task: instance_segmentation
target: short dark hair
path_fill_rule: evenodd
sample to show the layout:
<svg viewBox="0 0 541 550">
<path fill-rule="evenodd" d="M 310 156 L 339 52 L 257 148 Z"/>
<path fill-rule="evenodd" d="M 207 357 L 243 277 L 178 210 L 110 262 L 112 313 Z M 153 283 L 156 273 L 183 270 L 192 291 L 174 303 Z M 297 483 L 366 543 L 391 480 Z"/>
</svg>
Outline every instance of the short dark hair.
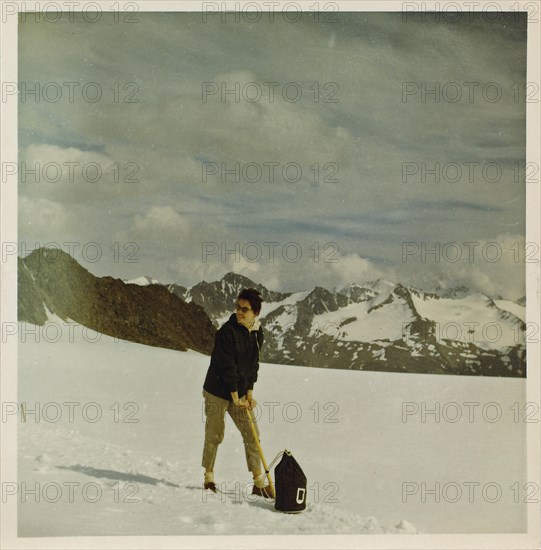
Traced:
<svg viewBox="0 0 541 550">
<path fill-rule="evenodd" d="M 261 310 L 262 298 L 260 293 L 257 289 L 251 288 L 242 289 L 237 298 L 237 300 L 243 299 L 249 302 L 252 309 L 255 315 L 259 314 Z"/>
</svg>

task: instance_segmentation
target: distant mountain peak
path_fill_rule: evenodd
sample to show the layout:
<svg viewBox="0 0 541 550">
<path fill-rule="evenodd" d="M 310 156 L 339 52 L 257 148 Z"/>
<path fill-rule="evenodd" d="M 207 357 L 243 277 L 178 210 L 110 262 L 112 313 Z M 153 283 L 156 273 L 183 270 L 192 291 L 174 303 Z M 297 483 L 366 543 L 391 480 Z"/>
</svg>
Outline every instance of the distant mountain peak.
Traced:
<svg viewBox="0 0 541 550">
<path fill-rule="evenodd" d="M 391 292 L 398 284 L 383 278 L 379 278 L 374 281 L 371 281 L 363 283 L 363 286 L 379 292 L 386 291 Z"/>
<path fill-rule="evenodd" d="M 242 285 L 249 288 L 257 286 L 256 283 L 247 277 L 241 274 L 236 273 L 232 271 L 225 274 L 221 280 L 227 283 L 235 285 L 241 284 Z"/>
</svg>

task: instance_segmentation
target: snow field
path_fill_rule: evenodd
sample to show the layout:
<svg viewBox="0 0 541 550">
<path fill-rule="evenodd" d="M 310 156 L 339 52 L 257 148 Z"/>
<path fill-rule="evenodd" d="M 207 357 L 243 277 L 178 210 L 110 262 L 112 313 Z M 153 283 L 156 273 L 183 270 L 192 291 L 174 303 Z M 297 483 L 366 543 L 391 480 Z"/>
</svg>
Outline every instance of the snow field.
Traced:
<svg viewBox="0 0 541 550">
<path fill-rule="evenodd" d="M 254 395 L 260 404 L 257 410 L 262 446 L 268 463 L 284 448 L 290 449 L 308 477 L 308 510 L 295 516 L 274 512 L 273 503 L 230 495 L 207 495 L 202 492 L 201 456 L 204 424 L 201 390 L 209 358 L 194 352 L 184 353 L 120 341 L 101 335 L 96 343 L 66 337 L 56 343 L 27 341 L 19 346 L 19 399 L 27 409 L 26 423 L 19 422 L 19 489 L 24 482 L 30 491 L 23 504 L 20 493 L 10 497 L 19 499 L 19 536 L 118 535 L 322 534 L 496 532 L 521 532 L 525 527 L 525 506 L 514 502 L 508 486 L 525 480 L 525 430 L 504 407 L 524 400 L 525 380 L 344 371 L 262 364 Z M 251 487 L 240 434 L 228 418 L 224 442 L 219 448 L 215 474 L 218 485 L 249 494 Z M 497 483 L 505 490 L 499 502 L 489 502 L 477 496 L 471 503 L 466 496 L 453 503 L 442 492 L 439 504 L 429 492 L 437 484 L 463 487 L 469 483 Z M 484 403 L 501 403 L 502 419 L 494 423 L 482 417 Z M 480 402 L 475 421 L 469 423 L 463 402 Z M 463 417 L 457 422 L 450 421 L 457 409 L 448 403 L 458 403 Z M 424 410 L 434 409 L 439 402 L 439 419 Z M 37 487 L 41 497 L 38 503 L 31 491 Z M 47 483 L 50 494 L 42 494 Z"/>
</svg>

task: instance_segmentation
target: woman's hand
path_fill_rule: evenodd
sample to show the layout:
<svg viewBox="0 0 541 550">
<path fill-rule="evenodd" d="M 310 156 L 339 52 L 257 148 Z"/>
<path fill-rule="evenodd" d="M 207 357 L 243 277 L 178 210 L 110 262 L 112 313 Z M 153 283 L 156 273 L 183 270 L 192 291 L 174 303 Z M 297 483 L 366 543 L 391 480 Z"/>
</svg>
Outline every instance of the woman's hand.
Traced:
<svg viewBox="0 0 541 550">
<path fill-rule="evenodd" d="M 241 399 L 234 402 L 235 406 L 236 406 L 241 409 L 250 409 L 250 406 L 248 401 L 244 399 Z"/>
<path fill-rule="evenodd" d="M 252 396 L 252 392 L 248 391 L 247 396 L 240 399 L 239 400 L 237 391 L 231 393 L 234 405 L 239 408 L 244 409 L 253 410 L 257 406 L 257 402 Z"/>
<path fill-rule="evenodd" d="M 257 406 L 257 402 L 254 398 L 253 400 L 252 390 L 248 390 L 247 392 L 246 399 L 249 406 L 248 405 L 249 410 L 252 410 Z"/>
</svg>

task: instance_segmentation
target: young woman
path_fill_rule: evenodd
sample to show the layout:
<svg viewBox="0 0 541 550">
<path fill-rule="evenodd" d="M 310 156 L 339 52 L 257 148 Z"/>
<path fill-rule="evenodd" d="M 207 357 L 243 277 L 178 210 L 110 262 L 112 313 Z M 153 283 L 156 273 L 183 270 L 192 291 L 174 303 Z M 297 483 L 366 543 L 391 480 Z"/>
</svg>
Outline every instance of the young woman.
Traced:
<svg viewBox="0 0 541 550">
<path fill-rule="evenodd" d="M 227 410 L 242 435 L 248 469 L 252 472 L 254 484 L 252 493 L 266 497 L 274 498 L 270 487 L 265 485 L 265 477 L 262 470 L 260 457 L 247 414 L 246 409 L 252 410 L 256 406 L 256 402 L 253 398 L 253 388 L 257 378 L 259 366 L 259 353 L 263 343 L 263 335 L 258 316 L 261 310 L 262 299 L 260 294 L 256 289 L 250 288 L 241 291 L 237 298 L 236 311 L 216 333 L 213 352 L 203 387 L 206 420 L 205 427 L 205 438 L 202 461 L 202 465 L 205 469 L 204 480 L 204 488 L 216 492 L 214 468 L 218 446 L 223 441 L 225 428 L 225 414 Z M 259 438 L 259 430 L 253 414 L 252 417 Z"/>
</svg>

